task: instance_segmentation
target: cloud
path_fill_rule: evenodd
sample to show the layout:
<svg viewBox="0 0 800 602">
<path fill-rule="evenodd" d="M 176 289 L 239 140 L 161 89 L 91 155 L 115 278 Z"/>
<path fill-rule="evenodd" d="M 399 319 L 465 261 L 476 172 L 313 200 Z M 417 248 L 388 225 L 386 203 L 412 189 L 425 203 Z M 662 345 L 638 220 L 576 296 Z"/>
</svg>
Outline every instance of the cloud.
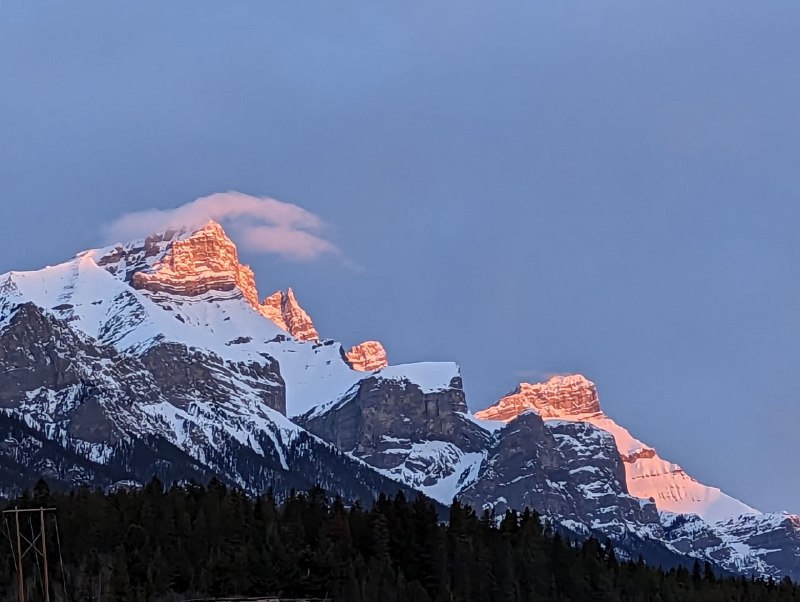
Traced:
<svg viewBox="0 0 800 602">
<path fill-rule="evenodd" d="M 328 227 L 320 217 L 296 205 L 265 197 L 258 197 L 236 192 L 226 192 L 199 198 L 176 208 L 163 210 L 155 209 L 134 212 L 123 215 L 104 228 L 105 238 L 111 243 L 132 240 L 171 228 L 199 228 L 211 219 L 231 228 L 239 245 L 251 251 L 276 254 L 289 259 L 300 261 L 310 261 L 327 254 L 343 257 L 339 248 L 323 236 Z"/>
</svg>

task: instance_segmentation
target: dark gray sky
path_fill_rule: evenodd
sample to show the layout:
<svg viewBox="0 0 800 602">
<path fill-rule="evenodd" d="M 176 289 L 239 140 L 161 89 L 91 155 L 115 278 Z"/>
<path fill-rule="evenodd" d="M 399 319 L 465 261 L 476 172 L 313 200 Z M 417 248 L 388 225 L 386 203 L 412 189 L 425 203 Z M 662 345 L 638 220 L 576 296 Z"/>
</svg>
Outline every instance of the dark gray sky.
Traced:
<svg viewBox="0 0 800 602">
<path fill-rule="evenodd" d="M 245 251 L 264 294 L 291 284 L 324 335 L 352 343 L 371 337 L 383 340 L 394 362 L 453 359 L 460 362 L 472 409 L 483 408 L 513 388 L 518 381 L 578 370 L 597 382 L 606 412 L 700 479 L 763 509 L 800 511 L 800 369 L 800 176 L 800 3 L 762 2 L 358 2 L 3 2 L 0 20 L 0 271 L 39 268 L 102 242 L 101 226 L 132 210 L 175 207 L 204 195 L 232 189 L 302 205 L 332 225 L 328 235 L 358 269 L 330 256 L 306 263 Z"/>
</svg>

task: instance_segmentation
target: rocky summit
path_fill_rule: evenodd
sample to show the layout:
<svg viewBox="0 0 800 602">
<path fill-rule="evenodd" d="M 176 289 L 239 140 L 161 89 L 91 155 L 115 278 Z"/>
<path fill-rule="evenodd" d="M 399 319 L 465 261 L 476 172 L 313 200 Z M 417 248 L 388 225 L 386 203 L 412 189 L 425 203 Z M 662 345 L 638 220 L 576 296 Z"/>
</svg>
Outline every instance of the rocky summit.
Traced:
<svg viewBox="0 0 800 602">
<path fill-rule="evenodd" d="M 347 354 L 347 359 L 352 368 L 361 371 L 374 371 L 389 365 L 387 354 L 382 344 L 377 341 L 367 341 L 351 347 Z"/>
<path fill-rule="evenodd" d="M 211 222 L 200 228 L 174 228 L 137 240 L 86 251 L 61 264 L 29 272 L 11 272 L 0 276 L 0 493 L 10 497 L 44 476 L 52 487 L 142 485 L 154 475 L 166 481 L 207 480 L 212 476 L 252 494 L 272 490 L 278 497 L 319 484 L 333 495 L 368 501 L 381 492 L 428 496 L 445 505 L 457 498 L 490 515 L 528 507 L 543 513 L 554 528 L 577 538 L 609 538 L 623 557 L 643 556 L 650 562 L 666 566 L 706 559 L 725 573 L 800 578 L 800 517 L 762 512 L 694 479 L 603 413 L 596 385 L 581 375 L 555 376 L 543 383 L 525 383 L 478 414 L 470 413 L 459 366 L 448 361 L 390 365 L 383 344 L 373 340 L 349 346 L 321 336 L 291 288 L 260 299 L 252 269 L 240 262 L 236 247 L 221 225 Z"/>
<path fill-rule="evenodd" d="M 504 397 L 491 407 L 476 413 L 477 418 L 488 420 L 501 420 L 506 422 L 526 411 L 532 410 L 544 418 L 560 418 L 576 416 L 592 416 L 601 414 L 598 392 L 594 384 L 583 376 L 577 375 L 555 376 L 543 383 L 521 383 L 514 392 Z"/>
</svg>

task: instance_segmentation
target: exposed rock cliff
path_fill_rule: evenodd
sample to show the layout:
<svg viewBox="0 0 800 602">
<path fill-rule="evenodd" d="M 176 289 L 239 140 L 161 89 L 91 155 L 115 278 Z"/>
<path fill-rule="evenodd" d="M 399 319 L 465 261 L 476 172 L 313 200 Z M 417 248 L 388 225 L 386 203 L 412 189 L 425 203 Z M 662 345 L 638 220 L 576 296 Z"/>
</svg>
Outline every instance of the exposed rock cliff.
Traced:
<svg viewBox="0 0 800 602">
<path fill-rule="evenodd" d="M 367 341 L 352 347 L 346 355 L 348 362 L 353 369 L 361 371 L 372 371 L 381 369 L 389 365 L 386 352 L 382 344 L 377 341 Z"/>
<path fill-rule="evenodd" d="M 596 385 L 581 375 L 569 375 L 567 376 L 555 376 L 543 383 L 521 383 L 514 392 L 500 399 L 495 405 L 476 413 L 477 418 L 485 420 L 501 420 L 507 422 L 526 411 L 535 410 L 543 419 L 597 415 L 601 413 Z"/>
<path fill-rule="evenodd" d="M 293 291 L 290 287 L 286 292 L 278 291 L 267 297 L 259 307 L 259 311 L 281 328 L 287 331 L 295 338 L 302 341 L 316 341 L 320 338 L 310 317 L 297 301 Z"/>
<path fill-rule="evenodd" d="M 403 366 L 396 366 L 362 379 L 337 401 L 312 411 L 298 420 L 301 425 L 338 448 L 372 465 L 387 475 L 413 486 L 448 504 L 461 488 L 475 478 L 489 440 L 489 434 L 467 418 L 467 407 L 460 377 L 454 364 L 423 364 L 407 367 L 407 375 Z"/>
<path fill-rule="evenodd" d="M 228 292 L 238 290 L 247 301 L 255 307 L 259 306 L 253 271 L 247 266 L 239 263 L 236 246 L 227 236 L 220 225 L 212 221 L 202 228 L 185 237 L 172 240 L 163 253 L 147 270 L 134 272 L 131 281 L 134 288 L 143 289 L 153 292 L 193 297 L 213 291 Z"/>
<path fill-rule="evenodd" d="M 522 413 L 496 434 L 497 440 L 475 483 L 464 491 L 462 499 L 473 505 L 493 508 L 499 514 L 510 508 L 534 508 L 559 519 L 562 524 L 581 534 L 602 532 L 618 540 L 635 533 L 638 537 L 658 537 L 662 531 L 655 504 L 642 501 L 627 495 L 624 469 L 612 437 L 607 433 L 589 424 L 556 420 L 544 421 L 535 412 Z"/>
<path fill-rule="evenodd" d="M 222 299 L 241 297 L 257 311 L 297 339 L 303 341 L 317 341 L 319 337 L 310 317 L 299 304 L 292 289 L 277 292 L 260 302 L 252 268 L 240 263 L 236 246 L 218 223 L 212 221 L 196 231 L 172 230 L 146 238 L 143 243 L 116 246 L 106 250 L 97 261 L 98 265 L 128 281 L 134 288 L 155 294 L 191 298 L 212 294 L 212 298 Z"/>
</svg>

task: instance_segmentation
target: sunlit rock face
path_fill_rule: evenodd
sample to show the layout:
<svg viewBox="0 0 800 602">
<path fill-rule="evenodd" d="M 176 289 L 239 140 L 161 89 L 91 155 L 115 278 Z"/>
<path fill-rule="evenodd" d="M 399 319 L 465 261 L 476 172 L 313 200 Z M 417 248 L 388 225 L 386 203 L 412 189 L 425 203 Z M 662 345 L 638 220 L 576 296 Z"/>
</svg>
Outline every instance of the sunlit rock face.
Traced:
<svg viewBox="0 0 800 602">
<path fill-rule="evenodd" d="M 513 393 L 504 397 L 491 407 L 476 413 L 477 418 L 485 420 L 501 420 L 507 422 L 526 411 L 534 410 L 544 419 L 594 415 L 601 414 L 597 389 L 593 383 L 581 375 L 570 375 L 566 376 L 555 376 L 544 383 L 521 383 Z"/>
<path fill-rule="evenodd" d="M 212 291 L 229 292 L 238 289 L 246 300 L 255 307 L 259 306 L 253 272 L 250 267 L 239 263 L 236 246 L 227 236 L 220 225 L 215 222 L 210 222 L 205 226 L 186 237 L 172 240 L 161 256 L 152 265 L 150 269 L 133 272 L 131 283 L 134 288 L 147 290 L 151 292 L 193 297 L 205 294 Z M 157 252 L 161 249 L 151 241 L 153 251 Z"/>
<path fill-rule="evenodd" d="M 218 223 L 212 221 L 200 229 L 192 232 L 171 230 L 149 237 L 139 245 L 117 246 L 97 261 L 98 265 L 130 282 L 135 289 L 148 291 L 157 295 L 162 294 L 186 297 L 197 297 L 217 292 L 220 297 L 241 297 L 256 310 L 297 339 L 303 341 L 317 341 L 319 337 L 311 319 L 298 303 L 291 288 L 284 292 L 280 290 L 260 303 L 252 268 L 239 262 L 237 248 Z"/>
<path fill-rule="evenodd" d="M 346 355 L 348 362 L 353 369 L 361 371 L 371 371 L 378 370 L 389 365 L 387 354 L 382 344 L 377 341 L 367 341 L 352 347 Z"/>
<path fill-rule="evenodd" d="M 267 297 L 259 307 L 259 311 L 281 328 L 287 331 L 295 338 L 302 341 L 316 341 L 320 339 L 319 335 L 309 315 L 298 303 L 292 289 L 290 287 L 286 292 L 278 291 Z"/>
<path fill-rule="evenodd" d="M 630 433 L 603 413 L 595 384 L 581 375 L 555 376 L 544 383 L 521 383 L 515 392 L 506 396 L 487 409 L 476 413 L 478 419 L 509 421 L 526 412 L 534 412 L 545 420 L 555 419 L 589 423 L 612 434 L 619 453 L 624 463 L 627 489 L 630 494 L 641 499 L 653 499 L 660 511 L 697 514 L 710 523 L 758 511 L 715 488 L 697 482 L 678 465 L 660 458 L 655 449 L 634 438 Z"/>
</svg>

